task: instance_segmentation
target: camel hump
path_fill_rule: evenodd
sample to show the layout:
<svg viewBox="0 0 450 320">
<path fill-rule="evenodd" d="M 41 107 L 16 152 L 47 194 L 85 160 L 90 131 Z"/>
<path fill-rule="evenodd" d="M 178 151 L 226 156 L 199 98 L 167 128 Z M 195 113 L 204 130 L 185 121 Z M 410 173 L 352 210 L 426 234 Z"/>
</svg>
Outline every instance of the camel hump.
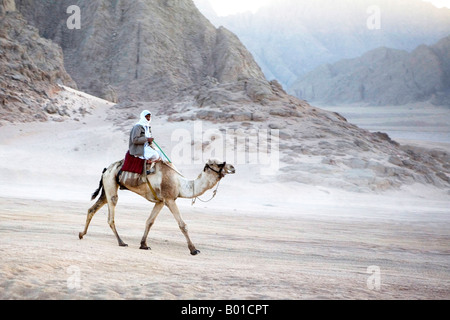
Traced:
<svg viewBox="0 0 450 320">
<path fill-rule="evenodd" d="M 160 161 L 161 165 L 164 165 L 182 177 L 184 177 L 184 175 L 180 173 L 178 169 L 176 167 L 172 162 Z"/>
</svg>

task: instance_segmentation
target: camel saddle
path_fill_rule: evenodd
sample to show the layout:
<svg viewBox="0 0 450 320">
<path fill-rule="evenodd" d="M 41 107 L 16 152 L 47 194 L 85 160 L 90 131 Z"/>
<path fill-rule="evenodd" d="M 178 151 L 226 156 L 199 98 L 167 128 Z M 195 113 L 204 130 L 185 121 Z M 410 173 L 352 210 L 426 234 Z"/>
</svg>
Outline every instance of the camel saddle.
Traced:
<svg viewBox="0 0 450 320">
<path fill-rule="evenodd" d="M 143 174 L 143 169 L 146 161 L 143 159 L 133 156 L 128 152 L 127 152 L 125 156 L 124 163 L 121 169 L 122 171 L 127 172 L 139 174 Z"/>
<path fill-rule="evenodd" d="M 143 159 L 133 156 L 128 152 L 126 153 L 123 165 L 118 174 L 117 179 L 121 187 L 129 186 L 136 187 L 141 185 L 147 183 L 146 175 L 150 172 L 147 171 L 147 165 L 152 163 L 151 161 L 147 161 Z"/>
</svg>

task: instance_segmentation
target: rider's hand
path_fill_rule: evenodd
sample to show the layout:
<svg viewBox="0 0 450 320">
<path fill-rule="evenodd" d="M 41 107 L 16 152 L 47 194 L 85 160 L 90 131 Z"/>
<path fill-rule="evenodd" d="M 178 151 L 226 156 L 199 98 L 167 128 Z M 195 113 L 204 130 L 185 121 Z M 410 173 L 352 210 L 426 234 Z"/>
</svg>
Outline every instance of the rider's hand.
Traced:
<svg viewBox="0 0 450 320">
<path fill-rule="evenodd" d="M 153 144 L 154 138 L 148 138 L 148 142 L 151 144 L 152 142 Z"/>
</svg>

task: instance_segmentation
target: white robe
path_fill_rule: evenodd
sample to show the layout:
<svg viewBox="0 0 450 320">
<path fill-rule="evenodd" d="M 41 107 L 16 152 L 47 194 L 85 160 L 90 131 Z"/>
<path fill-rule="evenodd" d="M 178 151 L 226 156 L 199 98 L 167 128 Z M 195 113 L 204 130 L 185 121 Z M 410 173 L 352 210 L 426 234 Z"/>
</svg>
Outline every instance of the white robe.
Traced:
<svg viewBox="0 0 450 320">
<path fill-rule="evenodd" d="M 153 149 L 148 142 L 144 145 L 144 156 L 139 158 L 147 160 L 156 161 L 160 159 L 163 159 L 164 157 L 161 151 Z M 152 134 L 150 128 L 151 119 L 149 122 L 145 117 L 149 114 L 152 114 L 148 111 L 146 110 L 142 112 L 140 116 L 140 120 L 137 124 L 143 126 L 145 130 L 145 134 L 146 138 L 152 138 Z"/>
</svg>

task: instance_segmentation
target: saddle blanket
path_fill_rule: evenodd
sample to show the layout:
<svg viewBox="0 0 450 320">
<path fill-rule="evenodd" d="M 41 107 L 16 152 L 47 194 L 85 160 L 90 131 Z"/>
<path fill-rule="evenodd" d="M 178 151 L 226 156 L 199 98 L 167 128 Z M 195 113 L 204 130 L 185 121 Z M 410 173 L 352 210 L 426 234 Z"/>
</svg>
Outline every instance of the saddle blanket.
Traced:
<svg viewBox="0 0 450 320">
<path fill-rule="evenodd" d="M 120 170 L 133 173 L 142 174 L 143 172 L 145 160 L 137 157 L 132 156 L 129 152 L 127 152 L 122 169 Z"/>
</svg>

